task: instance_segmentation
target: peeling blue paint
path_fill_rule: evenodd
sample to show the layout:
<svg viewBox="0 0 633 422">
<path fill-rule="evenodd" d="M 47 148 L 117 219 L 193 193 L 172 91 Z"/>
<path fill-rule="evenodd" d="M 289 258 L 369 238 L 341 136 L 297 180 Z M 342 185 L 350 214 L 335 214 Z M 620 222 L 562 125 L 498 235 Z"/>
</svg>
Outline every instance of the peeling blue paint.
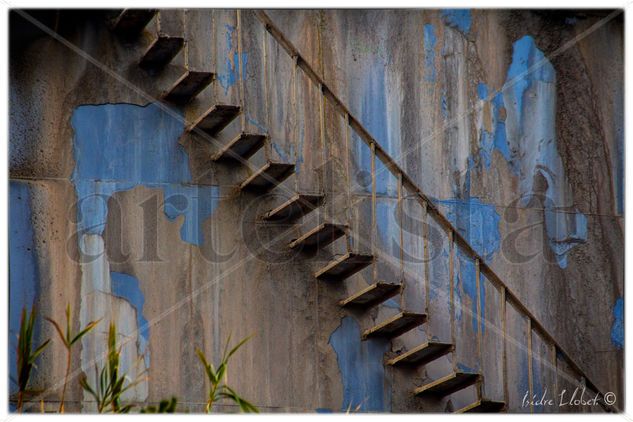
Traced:
<svg viewBox="0 0 633 422">
<path fill-rule="evenodd" d="M 469 318 L 471 319 L 473 332 L 475 335 L 478 331 L 477 316 L 477 290 L 476 269 L 474 260 L 458 248 L 456 253 L 457 261 L 457 270 L 454 274 L 455 304 L 455 309 L 456 319 L 461 321 L 462 317 L 462 310 L 464 305 L 462 302 L 465 298 L 462 297 L 462 290 L 468 296 L 468 300 L 470 304 L 470 310 L 471 314 Z M 482 308 L 485 307 L 485 296 L 481 294 L 481 300 Z M 482 329 L 484 328 L 482 322 Z M 480 294 L 482 293 L 480 288 Z"/>
<path fill-rule="evenodd" d="M 367 72 L 361 73 L 362 79 L 359 85 L 355 83 L 349 86 L 350 96 L 355 97 L 362 92 L 359 114 L 360 120 L 377 142 L 392 156 L 398 157 L 400 152 L 401 145 L 398 136 L 397 126 L 390 127 L 390 125 L 397 125 L 400 120 L 399 107 L 388 107 L 388 88 L 386 80 L 386 73 L 387 67 L 382 63 L 376 59 L 369 68 Z"/>
<path fill-rule="evenodd" d="M 540 81 L 549 83 L 553 83 L 555 79 L 555 71 L 552 65 L 541 50 L 536 47 L 533 37 L 527 35 L 513 43 L 513 52 L 511 65 L 508 70 L 506 83 L 504 85 L 504 90 L 511 89 L 514 91 L 514 99 L 519 110 L 523 110 L 523 97 L 534 81 Z"/>
<path fill-rule="evenodd" d="M 75 166 L 72 177 L 80 204 L 78 208 L 78 226 L 81 231 L 93 234 L 102 234 L 107 220 L 108 200 L 114 193 L 131 189 L 140 185 L 163 190 L 165 199 L 164 210 L 166 216 L 172 220 L 181 215 L 185 216 L 181 231 L 181 240 L 200 246 L 204 240 L 202 224 L 213 212 L 217 205 L 220 189 L 216 186 L 191 185 L 188 157 L 178 140 L 184 128 L 182 119 L 176 118 L 154 103 L 144 107 L 130 104 L 81 105 L 74 111 L 71 122 L 75 132 L 73 147 L 75 159 Z"/>
<path fill-rule="evenodd" d="M 441 108 L 442 116 L 446 119 L 447 119 L 449 114 L 448 111 L 448 103 L 446 93 L 444 90 L 441 96 Z"/>
<path fill-rule="evenodd" d="M 371 411 L 386 412 L 390 410 L 391 394 L 391 388 L 385 375 L 383 362 L 384 354 L 389 348 L 389 341 L 382 339 L 372 339 L 365 341 L 361 341 L 361 334 L 359 325 L 353 317 L 349 316 L 343 318 L 340 325 L 330 336 L 329 343 L 335 351 L 343 386 L 343 398 L 341 410 L 345 411 L 349 409 L 353 410 L 360 406 L 360 411 Z"/>
<path fill-rule="evenodd" d="M 471 11 L 467 9 L 445 9 L 440 12 L 446 24 L 457 29 L 463 33 L 468 34 L 470 30 L 472 22 Z"/>
<path fill-rule="evenodd" d="M 431 250 L 431 256 L 437 256 L 437 258 L 433 259 L 429 262 L 430 270 L 430 288 L 429 297 L 431 301 L 435 301 L 441 298 L 440 293 L 449 291 L 448 282 L 449 284 L 449 270 L 448 265 L 450 252 L 448 242 L 444 241 L 441 245 L 441 250 L 437 251 L 434 242 L 429 242 L 429 246 Z M 445 293 L 444 303 L 439 304 L 441 308 L 449 309 L 450 303 L 449 295 Z"/>
<path fill-rule="evenodd" d="M 611 341 L 614 346 L 618 349 L 622 350 L 624 346 L 624 299 L 621 297 L 616 300 L 613 310 L 612 314 L 614 319 L 611 330 Z"/>
<path fill-rule="evenodd" d="M 554 253 L 558 264 L 562 269 L 566 268 L 568 264 L 567 257 L 569 251 L 576 246 L 585 243 L 587 238 L 587 219 L 585 215 L 578 211 L 574 213 L 569 213 L 564 210 L 555 210 L 551 204 L 545 206 L 545 223 L 549 246 Z"/>
<path fill-rule="evenodd" d="M 401 309 L 400 305 L 395 299 L 391 298 L 384 302 L 383 303 L 384 306 L 394 309 L 398 309 L 399 310 Z"/>
<path fill-rule="evenodd" d="M 148 368 L 150 364 L 149 357 L 149 324 L 144 315 L 143 310 L 145 300 L 144 295 L 140 287 L 139 280 L 128 274 L 117 272 L 110 272 L 111 282 L 111 288 L 112 294 L 126 300 L 136 311 L 137 326 L 140 336 L 141 343 L 139 347 L 140 352 L 145 355 L 145 363 Z"/>
<path fill-rule="evenodd" d="M 9 357 L 10 379 L 17 380 L 16 356 L 17 339 L 20 323 L 21 313 L 23 308 L 29 312 L 34 304 L 39 291 L 39 269 L 37 255 L 34 242 L 34 235 L 32 222 L 31 196 L 29 183 L 10 180 L 9 189 L 9 319 Z M 17 392 L 17 386 L 14 382 L 10 382 L 10 392 Z"/>
<path fill-rule="evenodd" d="M 483 203 L 478 197 L 471 197 L 467 199 L 433 200 L 437 204 L 443 206 L 447 219 L 456 227 L 459 232 L 470 244 L 477 253 L 486 261 L 490 261 L 495 253 L 499 250 L 500 244 L 500 238 L 499 225 L 500 217 L 496 210 L 494 205 Z"/>
<path fill-rule="evenodd" d="M 495 141 L 495 146 L 510 145 L 508 152 L 499 148 L 511 169 L 519 178 L 519 191 L 521 195 L 521 205 L 526 206 L 535 193 L 533 183 L 540 175 L 547 183 L 544 202 L 545 214 L 545 225 L 550 249 L 554 252 L 558 265 L 562 268 L 567 268 L 567 256 L 570 250 L 587 240 L 587 217 L 577 210 L 570 210 L 566 205 L 574 202 L 573 193 L 566 178 L 563 163 L 557 148 L 555 122 L 556 115 L 555 108 L 556 99 L 555 74 L 554 68 L 542 51 L 538 49 L 533 38 L 527 34 L 513 44 L 512 60 L 503 89 L 503 102 L 507 111 L 505 126 L 506 142 Z M 495 136 L 502 131 L 497 127 Z M 501 99 L 495 99 L 495 103 L 501 103 Z"/>
<path fill-rule="evenodd" d="M 424 40 L 425 74 L 425 80 L 428 82 L 435 82 L 436 77 L 435 62 L 435 48 L 437 41 L 433 25 L 431 24 L 424 24 Z"/>
<path fill-rule="evenodd" d="M 487 85 L 483 83 L 479 83 L 477 87 L 477 90 L 479 98 L 483 100 L 487 100 L 488 94 L 488 90 Z"/>
<path fill-rule="evenodd" d="M 506 134 L 505 119 L 501 115 L 501 109 L 505 110 L 503 98 L 503 94 L 500 92 L 495 95 L 492 101 L 493 110 L 494 140 L 493 144 L 496 150 L 500 152 L 507 162 L 510 162 L 510 152 Z"/>
<path fill-rule="evenodd" d="M 456 365 L 458 370 L 461 371 L 471 373 L 477 373 L 478 371 L 477 369 L 470 367 L 462 363 L 459 363 L 459 361 Z"/>
<path fill-rule="evenodd" d="M 484 83 L 478 83 L 478 95 L 481 100 L 486 101 L 490 101 L 492 125 L 492 132 L 489 132 L 482 127 L 480 131 L 479 146 L 479 153 L 480 159 L 483 163 L 486 169 L 489 169 L 491 164 L 493 152 L 495 149 L 503 156 L 506 162 L 511 163 L 510 152 L 506 136 L 505 122 L 502 116 L 502 109 L 504 109 L 503 97 L 502 93 L 497 93 L 491 101 L 488 97 L 488 86 Z M 516 174 L 516 169 L 512 169 Z"/>
<path fill-rule="evenodd" d="M 234 37 L 236 37 L 236 28 L 231 25 L 225 24 L 225 30 L 226 45 L 224 54 L 225 58 L 222 70 L 217 75 L 218 81 L 225 91 L 225 95 L 227 95 L 229 88 L 237 83 L 239 76 L 240 78 L 239 63 L 240 56 L 233 45 L 237 44 L 233 42 Z M 246 74 L 248 55 L 246 52 L 242 52 L 242 65 L 241 76 L 242 80 L 246 80 Z"/>
</svg>

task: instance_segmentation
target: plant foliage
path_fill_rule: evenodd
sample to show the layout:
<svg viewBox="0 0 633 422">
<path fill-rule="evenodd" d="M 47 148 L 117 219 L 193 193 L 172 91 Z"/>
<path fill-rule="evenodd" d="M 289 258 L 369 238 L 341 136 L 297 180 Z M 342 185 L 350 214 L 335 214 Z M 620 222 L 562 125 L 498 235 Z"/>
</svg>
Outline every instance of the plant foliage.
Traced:
<svg viewBox="0 0 633 422">
<path fill-rule="evenodd" d="M 46 340 L 33 350 L 33 340 L 36 310 L 34 306 L 28 316 L 25 308 L 22 309 L 17 348 L 17 374 L 18 396 L 17 411 L 21 413 L 23 405 L 24 395 L 30 391 L 27 389 L 32 370 L 36 367 L 35 362 L 49 344 L 51 339 Z"/>
<path fill-rule="evenodd" d="M 208 414 L 212 409 L 214 404 L 223 399 L 228 399 L 237 404 L 242 412 L 251 413 L 258 413 L 258 409 L 252 404 L 237 394 L 232 388 L 225 384 L 229 359 L 233 356 L 242 345 L 248 341 L 250 337 L 244 339 L 231 349 L 229 347 L 231 336 L 229 336 L 220 363 L 216 369 L 214 365 L 208 362 L 204 354 L 200 349 L 195 349 L 199 359 L 203 365 L 210 387 L 207 396 L 207 401 L 205 410 Z"/>
</svg>

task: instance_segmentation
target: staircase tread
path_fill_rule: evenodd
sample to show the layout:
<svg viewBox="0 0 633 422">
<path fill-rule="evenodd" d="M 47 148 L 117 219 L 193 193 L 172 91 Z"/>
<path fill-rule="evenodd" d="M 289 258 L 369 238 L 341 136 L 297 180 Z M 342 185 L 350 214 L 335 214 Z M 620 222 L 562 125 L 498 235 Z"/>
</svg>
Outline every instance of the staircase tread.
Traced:
<svg viewBox="0 0 633 422">
<path fill-rule="evenodd" d="M 457 371 L 415 389 L 413 394 L 417 395 L 430 394 L 440 396 L 444 396 L 448 395 L 472 385 L 480 379 L 480 375 L 477 373 L 465 372 Z"/>
<path fill-rule="evenodd" d="M 426 322 L 426 315 L 423 314 L 404 311 L 380 323 L 375 326 L 364 331 L 362 336 L 362 340 L 378 337 L 394 338 Z"/>
<path fill-rule="evenodd" d="M 177 55 L 184 45 L 184 38 L 180 37 L 174 37 L 163 35 L 159 35 L 152 43 L 146 51 L 140 61 L 139 66 L 144 69 L 157 71 L 165 66 Z"/>
<path fill-rule="evenodd" d="M 113 31 L 118 35 L 127 38 L 138 36 L 143 29 L 147 26 L 157 12 L 157 9 L 124 9 L 114 20 L 112 27 Z"/>
<path fill-rule="evenodd" d="M 486 399 L 481 399 L 462 408 L 454 412 L 457 413 L 494 413 L 503 411 L 505 407 L 505 402 L 501 401 L 497 401 Z"/>
<path fill-rule="evenodd" d="M 294 164 L 273 162 L 268 162 L 240 184 L 240 189 L 245 190 L 245 189 L 254 190 L 265 192 L 270 190 L 281 183 L 293 173 L 295 168 Z"/>
<path fill-rule="evenodd" d="M 280 220 L 293 220 L 301 217 L 312 211 L 320 205 L 324 197 L 322 194 L 297 194 L 282 204 L 268 212 L 261 217 L 265 220 L 273 221 Z"/>
<path fill-rule="evenodd" d="M 189 102 L 211 83 L 214 77 L 214 74 L 210 72 L 188 71 L 181 76 L 163 96 L 163 100 L 182 105 Z"/>
<path fill-rule="evenodd" d="M 238 105 L 216 104 L 204 113 L 193 123 L 187 128 L 188 133 L 194 130 L 199 130 L 203 131 L 209 135 L 214 136 L 221 131 L 233 121 L 239 114 L 241 109 Z"/>
<path fill-rule="evenodd" d="M 215 161 L 226 159 L 236 159 L 240 157 L 243 159 L 247 159 L 257 152 L 264 144 L 266 136 L 261 134 L 241 132 L 234 138 L 213 155 L 212 160 Z"/>
<path fill-rule="evenodd" d="M 339 302 L 339 305 L 343 307 L 349 306 L 369 308 L 383 302 L 399 293 L 401 289 L 402 285 L 398 283 L 388 283 L 379 281 L 364 288 Z"/>
<path fill-rule="evenodd" d="M 373 255 L 368 255 L 349 252 L 334 260 L 329 263 L 324 267 L 315 273 L 316 278 L 323 281 L 339 281 L 348 277 L 364 268 L 373 261 Z"/>
<path fill-rule="evenodd" d="M 452 344 L 448 343 L 433 341 L 428 341 L 389 360 L 387 364 L 394 366 L 401 365 L 423 365 L 432 361 L 448 353 L 452 350 L 453 346 Z"/>
<path fill-rule="evenodd" d="M 323 247 L 331 243 L 345 234 L 347 226 L 339 224 L 329 223 L 322 223 L 307 232 L 298 238 L 294 240 L 288 245 L 291 249 L 299 246 L 306 247 Z"/>
</svg>

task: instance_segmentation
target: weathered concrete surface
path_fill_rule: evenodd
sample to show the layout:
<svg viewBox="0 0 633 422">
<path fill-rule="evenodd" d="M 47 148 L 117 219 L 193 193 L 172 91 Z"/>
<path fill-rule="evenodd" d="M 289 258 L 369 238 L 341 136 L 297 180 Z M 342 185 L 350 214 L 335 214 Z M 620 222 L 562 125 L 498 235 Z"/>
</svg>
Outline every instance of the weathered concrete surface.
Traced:
<svg viewBox="0 0 633 422">
<path fill-rule="evenodd" d="M 382 366 L 384 349 L 389 357 L 431 338 L 451 342 L 449 246 L 446 234 L 431 220 L 430 265 L 424 266 L 423 209 L 408 191 L 402 192 L 406 220 L 398 215 L 398 180 L 376 161 L 376 233 L 372 233 L 371 152 L 309 80 L 251 11 L 215 10 L 167 10 L 153 20 L 139 40 L 124 44 L 108 31 L 102 14 L 60 16 L 58 33 L 109 69 L 97 67 L 50 37 L 13 37 L 10 78 L 11 280 L 10 331 L 13 336 L 21 307 L 35 301 L 42 315 L 61 319 L 67 302 L 76 310 L 76 327 L 101 316 L 118 324 L 129 374 L 146 369 L 149 378 L 128 395 L 132 401 L 156 402 L 175 393 L 186 410 L 201 411 L 205 399 L 202 369 L 195 356 L 195 346 L 217 358 L 229 334 L 235 339 L 255 335 L 234 358 L 228 381 L 263 411 L 336 411 L 359 408 L 365 411 L 440 411 L 458 409 L 474 400 L 473 387 L 443 400 L 413 398 L 411 389 L 457 368 L 482 371 L 486 397 L 502 400 L 507 385 L 510 411 L 590 411 L 595 409 L 521 407 L 524 394 L 575 388 L 580 378 L 560 356 L 552 369 L 552 347 L 527 328 L 525 317 L 508 305 L 503 317 L 499 290 L 482 279 L 478 290 L 474 262 L 460 250 L 455 250 L 454 285 L 456 352 L 424 367 L 403 371 Z M 623 22 L 619 16 L 560 52 L 559 48 L 597 23 L 601 16 L 570 12 L 552 14 L 523 11 L 274 11 L 268 15 L 378 142 L 437 203 L 454 224 L 603 392 L 614 391 L 623 406 L 623 202 Z M 354 250 L 380 252 L 377 263 L 337 286 L 315 282 L 313 272 L 346 248 L 339 240 L 314 256 L 285 252 L 284 244 L 302 231 L 301 227 L 264 227 L 256 217 L 295 192 L 327 191 L 327 204 L 305 219 L 305 228 L 325 219 L 350 225 Z M 272 198 L 235 193 L 235 185 L 247 175 L 247 169 L 211 163 L 209 156 L 217 147 L 194 135 L 178 142 L 183 127 L 215 103 L 240 104 L 244 113 L 217 138 L 220 145 L 241 129 L 269 133 L 271 142 L 250 161 L 261 164 L 266 158 L 296 163 L 296 172 Z M 217 72 L 217 80 L 184 109 L 162 108 L 153 101 L 185 68 Z M 402 309 L 429 313 L 429 323 L 388 343 L 378 341 L 360 342 L 359 333 Z M 339 309 L 337 301 L 378 279 L 405 282 L 404 293 L 365 313 Z M 150 77 L 136 65 L 157 31 L 186 38 L 187 46 L 163 72 Z M 56 342 L 43 358 L 34 382 L 56 400 L 64 371 L 61 346 Z M 72 364 L 89 374 L 93 357 L 104 349 L 104 322 L 96 335 L 85 339 Z M 93 410 L 80 389 L 72 383 L 70 410 Z M 499 358 L 504 317 L 509 331 L 507 379 Z M 527 338 L 532 346 L 532 380 L 528 368 Z M 477 297 L 486 323 L 477 324 Z M 40 337 L 52 336 L 51 326 L 41 325 Z M 482 339 L 481 359 L 477 351 L 478 333 Z"/>
</svg>

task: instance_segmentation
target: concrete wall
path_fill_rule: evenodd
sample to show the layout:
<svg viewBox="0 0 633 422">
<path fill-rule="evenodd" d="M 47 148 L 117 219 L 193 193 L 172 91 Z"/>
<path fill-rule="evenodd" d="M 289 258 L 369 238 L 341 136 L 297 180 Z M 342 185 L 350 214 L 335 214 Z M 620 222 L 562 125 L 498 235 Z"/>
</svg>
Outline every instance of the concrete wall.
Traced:
<svg viewBox="0 0 633 422">
<path fill-rule="evenodd" d="M 154 403 L 173 394 L 179 396 L 182 410 L 201 411 L 205 400 L 203 372 L 194 352 L 196 346 L 217 358 L 226 340 L 255 335 L 234 357 L 228 381 L 263 411 L 422 411 L 459 409 L 476 398 L 473 387 L 443 400 L 413 398 L 411 389 L 448 373 L 452 366 L 483 372 L 486 397 L 507 401 L 511 412 L 594 411 L 595 407 L 522 406 L 523 394 L 573 390 L 583 378 L 538 332 L 529 329 L 526 316 L 509 304 L 503 308 L 500 290 L 482 276 L 478 284 L 474 259 L 457 248 L 452 272 L 449 266 L 450 247 L 445 232 L 430 219 L 429 264 L 424 264 L 423 209 L 410 191 L 399 192 L 398 179 L 376 160 L 376 221 L 372 221 L 371 151 L 284 50 L 251 10 L 164 10 L 152 21 L 139 41 L 124 44 L 108 30 L 103 13 L 61 14 L 54 29 L 83 53 L 38 32 L 13 12 L 10 88 L 10 336 L 12 351 L 21 308 L 35 303 L 41 315 L 61 320 L 67 302 L 74 308 L 77 327 L 99 317 L 116 322 L 124 348 L 124 367 L 132 376 L 146 370 L 149 378 L 128 393 L 129 400 Z M 439 208 L 602 392 L 614 391 L 623 405 L 623 16 L 603 21 L 608 13 L 473 10 L 321 11 L 267 11 L 275 24 L 350 111 Z M 217 147 L 193 135 L 181 139 L 184 126 L 215 103 L 241 104 L 243 115 L 216 139 L 220 145 L 241 129 L 270 134 L 270 144 L 250 161 L 260 163 L 267 159 L 296 163 L 296 173 L 268 197 L 236 192 L 236 185 L 249 173 L 245 167 L 214 164 L 208 157 Z M 287 252 L 283 243 L 319 220 L 349 224 L 353 249 L 379 252 L 378 262 L 337 286 L 316 282 L 312 273 L 347 247 L 339 241 L 312 256 Z M 326 191 L 326 205 L 295 227 L 269 227 L 256 217 L 294 192 Z M 425 367 L 402 371 L 383 366 L 383 358 L 432 338 L 450 341 L 454 319 L 456 352 Z M 186 107 L 166 107 L 154 101 L 186 68 L 216 72 L 217 80 Z M 378 279 L 404 282 L 404 293 L 367 313 L 343 311 L 337 301 Z M 393 341 L 360 341 L 361 331 L 403 310 L 428 311 L 429 323 Z M 186 38 L 186 47 L 161 74 L 149 76 L 136 63 L 158 31 Z M 34 380 L 52 402 L 58 398 L 64 369 L 63 348 L 56 340 L 44 355 Z M 92 370 L 93 359 L 103 352 L 106 322 L 73 355 L 74 376 Z M 72 382 L 69 410 L 92 411 L 88 397 Z M 503 320 L 506 324 L 507 372 L 501 364 Z M 54 336 L 50 326 L 39 326 L 40 338 Z M 449 306 L 451 284 L 456 308 Z M 484 321 L 478 322 L 478 301 Z"/>
</svg>

